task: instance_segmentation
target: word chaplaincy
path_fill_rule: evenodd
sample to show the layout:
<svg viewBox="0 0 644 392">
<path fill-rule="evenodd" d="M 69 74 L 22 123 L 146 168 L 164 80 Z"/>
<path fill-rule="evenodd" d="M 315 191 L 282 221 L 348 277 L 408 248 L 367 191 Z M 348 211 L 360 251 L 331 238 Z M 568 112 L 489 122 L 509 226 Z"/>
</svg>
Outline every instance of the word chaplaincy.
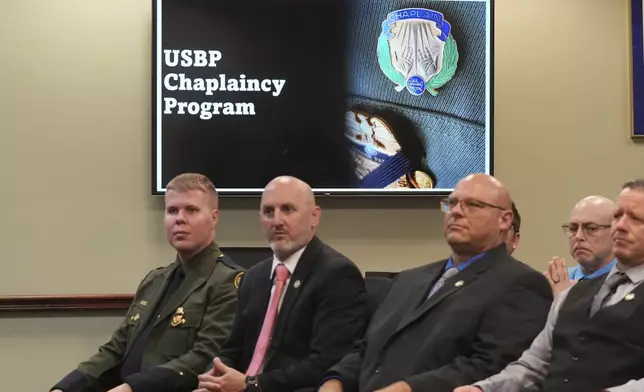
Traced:
<svg viewBox="0 0 644 392">
<path fill-rule="evenodd" d="M 272 93 L 273 98 L 279 96 L 286 82 L 284 79 L 265 79 L 261 80 L 248 78 L 242 73 L 238 79 L 228 78 L 224 73 L 212 78 L 189 78 L 183 73 L 168 73 L 163 78 L 163 86 L 168 91 L 197 91 L 202 92 L 207 96 L 211 96 L 216 92 L 237 91 L 250 92 L 261 92 Z M 183 114 L 198 115 L 203 120 L 211 119 L 215 115 L 255 115 L 255 105 L 250 102 L 235 103 L 231 102 L 183 102 L 171 97 L 163 97 L 163 114 Z M 222 52 L 215 50 L 187 50 L 167 49 L 163 51 L 165 66 L 174 67 L 180 66 L 184 68 L 197 67 L 201 68 L 206 67 L 215 68 L 222 57 Z"/>
</svg>

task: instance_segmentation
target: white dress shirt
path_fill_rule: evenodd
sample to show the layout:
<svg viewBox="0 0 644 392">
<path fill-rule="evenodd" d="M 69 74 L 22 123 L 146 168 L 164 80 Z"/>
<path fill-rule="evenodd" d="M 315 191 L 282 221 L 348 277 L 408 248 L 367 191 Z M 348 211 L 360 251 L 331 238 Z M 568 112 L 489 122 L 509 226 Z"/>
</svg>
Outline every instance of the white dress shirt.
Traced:
<svg viewBox="0 0 644 392">
<path fill-rule="evenodd" d="M 273 279 L 276 269 L 279 264 L 285 265 L 289 272 L 289 277 L 286 282 L 278 307 L 278 313 L 281 308 L 282 303 L 286 292 L 289 286 L 291 278 L 302 254 L 306 248 L 305 246 L 294 253 L 283 261 L 280 261 L 274 254 L 270 278 L 273 282 L 271 289 L 271 300 L 273 296 L 275 289 L 275 282 Z"/>
</svg>

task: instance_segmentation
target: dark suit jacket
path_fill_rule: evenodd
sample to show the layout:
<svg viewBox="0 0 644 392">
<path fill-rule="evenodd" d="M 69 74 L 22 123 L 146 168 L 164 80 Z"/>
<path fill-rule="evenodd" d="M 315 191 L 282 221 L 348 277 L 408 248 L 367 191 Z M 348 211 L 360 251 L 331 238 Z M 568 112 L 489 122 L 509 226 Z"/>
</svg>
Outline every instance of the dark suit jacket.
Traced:
<svg viewBox="0 0 644 392">
<path fill-rule="evenodd" d="M 430 288 L 443 272 L 446 260 L 399 273 L 372 319 L 364 339 L 358 348 L 330 370 L 328 377 L 337 377 L 343 382 L 345 392 L 370 392 L 399 381 L 407 381 L 414 391 L 452 392 L 453 388 L 480 380 L 499 372 L 510 362 L 518 358 L 544 326 L 552 299 L 552 293 L 546 280 L 542 275 L 508 255 L 502 244 L 448 280 L 430 299 L 426 300 Z"/>
<path fill-rule="evenodd" d="M 361 273 L 354 263 L 344 256 L 314 237 L 303 252 L 287 287 L 264 364 L 263 373 L 258 375 L 258 381 L 263 392 L 287 392 L 315 386 L 328 369 L 350 351 L 364 333 L 367 316 L 365 284 Z M 260 333 L 270 297 L 272 257 L 263 261 L 249 269 L 245 275 L 239 291 L 239 304 L 231 336 L 222 349 L 221 358 L 224 363 L 242 372 L 247 371 Z M 300 281 L 299 287 L 293 284 Z"/>
<path fill-rule="evenodd" d="M 98 352 L 59 382 L 53 389 L 60 389 L 66 392 L 90 392 L 108 390 L 123 382 L 138 386 L 134 390 L 161 392 L 166 391 L 187 391 L 195 389 L 198 384 L 197 376 L 206 370 L 230 333 L 233 323 L 237 303 L 238 283 L 244 270 L 222 253 L 213 242 L 190 261 L 182 263 L 178 257 L 173 264 L 151 271 L 140 283 L 132 303 L 122 323 L 113 334 L 110 340 L 99 348 Z M 142 371 L 131 376 L 126 380 L 120 380 L 119 367 L 147 323 L 155 323 L 143 354 Z M 178 268 L 183 268 L 186 273 L 185 279 L 162 309 L 155 308 L 163 296 L 172 273 Z"/>
</svg>

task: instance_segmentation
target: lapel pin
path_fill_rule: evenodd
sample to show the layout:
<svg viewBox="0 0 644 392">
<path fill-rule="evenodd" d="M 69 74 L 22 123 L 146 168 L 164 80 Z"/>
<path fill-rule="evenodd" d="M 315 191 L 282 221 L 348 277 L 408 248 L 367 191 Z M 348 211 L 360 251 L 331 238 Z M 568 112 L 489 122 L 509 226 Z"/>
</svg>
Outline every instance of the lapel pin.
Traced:
<svg viewBox="0 0 644 392">
<path fill-rule="evenodd" d="M 296 280 L 294 283 L 294 288 L 296 288 L 296 289 L 300 287 L 301 283 L 300 280 Z"/>
<path fill-rule="evenodd" d="M 147 305 L 147 301 L 143 300 L 141 300 L 140 303 L 140 305 L 145 306 Z"/>
<path fill-rule="evenodd" d="M 136 314 L 130 318 L 131 321 L 135 321 L 139 319 L 140 316 L 138 312 L 137 314 Z"/>
<path fill-rule="evenodd" d="M 175 312 L 173 316 L 171 321 L 171 325 L 172 327 L 176 327 L 181 324 L 185 323 L 184 315 L 185 315 L 183 307 L 179 307 Z"/>
<path fill-rule="evenodd" d="M 455 287 L 459 287 L 463 286 L 464 282 L 463 280 L 460 280 L 455 283 Z"/>
<path fill-rule="evenodd" d="M 631 293 L 627 294 L 624 298 L 625 300 L 629 301 L 635 298 L 635 294 Z"/>
</svg>

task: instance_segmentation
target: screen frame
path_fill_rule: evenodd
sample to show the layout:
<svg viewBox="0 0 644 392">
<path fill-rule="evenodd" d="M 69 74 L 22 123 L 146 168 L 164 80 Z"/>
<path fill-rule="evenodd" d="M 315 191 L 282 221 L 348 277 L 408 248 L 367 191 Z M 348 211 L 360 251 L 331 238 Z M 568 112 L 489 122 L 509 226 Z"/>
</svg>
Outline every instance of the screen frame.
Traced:
<svg viewBox="0 0 644 392">
<path fill-rule="evenodd" d="M 631 135 L 631 139 L 644 141 L 644 13 L 643 0 L 631 0 L 630 5 L 631 39 L 632 73 L 632 97 L 631 107 L 633 112 L 632 116 Z"/>
<path fill-rule="evenodd" d="M 159 49 L 161 45 L 160 34 L 161 24 L 157 22 L 162 20 L 162 12 L 159 4 L 164 0 L 152 0 L 152 63 L 151 84 L 152 88 L 151 127 L 151 195 L 156 196 L 164 196 L 166 189 L 162 181 L 161 134 L 160 126 L 162 115 L 159 106 L 161 96 L 159 85 L 161 79 L 157 77 L 162 73 L 162 63 Z M 486 99 L 486 127 L 489 131 L 486 134 L 487 159 L 485 165 L 487 174 L 494 175 L 494 67 L 495 0 L 442 0 L 446 1 L 474 1 L 487 3 L 487 18 L 489 25 L 486 36 L 487 48 L 487 86 L 489 93 Z M 381 196 L 390 197 L 443 197 L 448 195 L 454 190 L 451 188 L 441 188 L 419 189 L 400 188 L 396 189 L 386 188 L 378 189 L 356 188 L 312 188 L 313 192 L 316 196 L 375 197 Z M 221 188 L 216 188 L 221 197 L 255 197 L 260 196 L 265 188 Z"/>
</svg>

